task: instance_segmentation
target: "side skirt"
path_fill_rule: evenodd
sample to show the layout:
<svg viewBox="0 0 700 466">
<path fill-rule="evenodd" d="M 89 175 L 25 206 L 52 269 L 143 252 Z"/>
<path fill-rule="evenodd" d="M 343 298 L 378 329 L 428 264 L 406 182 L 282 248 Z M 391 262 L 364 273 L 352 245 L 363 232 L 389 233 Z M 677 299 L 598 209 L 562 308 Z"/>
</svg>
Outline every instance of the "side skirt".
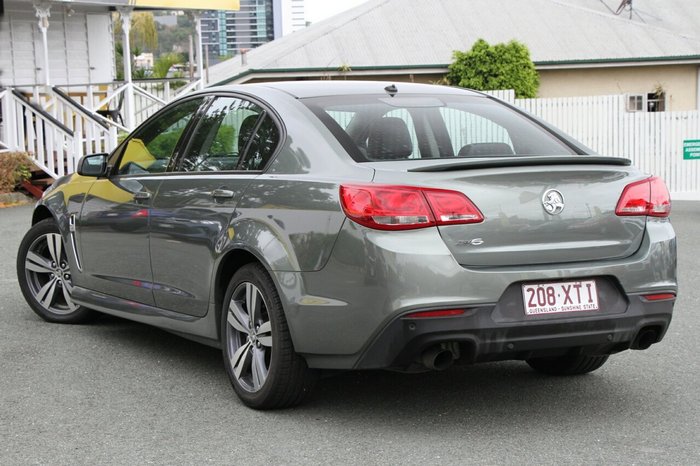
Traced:
<svg viewBox="0 0 700 466">
<path fill-rule="evenodd" d="M 102 293 L 77 286 L 74 286 L 72 295 L 73 301 L 88 308 L 129 320 L 148 324 L 210 346 L 219 347 L 217 324 L 212 303 L 205 317 L 197 317 L 166 310 Z"/>
</svg>

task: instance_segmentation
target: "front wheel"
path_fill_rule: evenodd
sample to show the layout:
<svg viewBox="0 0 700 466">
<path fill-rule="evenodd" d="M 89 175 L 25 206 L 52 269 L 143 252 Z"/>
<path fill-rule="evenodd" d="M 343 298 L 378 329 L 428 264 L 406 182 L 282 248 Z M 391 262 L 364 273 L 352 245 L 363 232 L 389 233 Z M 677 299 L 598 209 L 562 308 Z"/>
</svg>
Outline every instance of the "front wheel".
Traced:
<svg viewBox="0 0 700 466">
<path fill-rule="evenodd" d="M 46 219 L 37 223 L 27 232 L 20 245 L 17 258 L 17 274 L 20 288 L 27 302 L 35 313 L 45 320 L 51 322 L 76 324 L 83 322 L 91 316 L 92 311 L 76 304 L 72 299 L 73 286 L 70 266 L 68 261 L 66 248 L 63 243 L 59 229 L 53 219 Z"/>
<path fill-rule="evenodd" d="M 279 296 L 272 280 L 265 269 L 260 264 L 247 264 L 235 273 L 226 292 L 222 313 L 221 330 L 224 364 L 233 387 L 239 397 L 247 406 L 257 409 L 268 409 L 290 407 L 300 404 L 309 393 L 316 380 L 316 372 L 308 369 L 305 360 L 295 353 Z"/>
<path fill-rule="evenodd" d="M 609 355 L 596 355 L 592 356 L 582 355 L 568 355 L 548 358 L 532 358 L 526 360 L 527 364 L 535 370 L 544 374 L 563 376 L 585 374 L 593 371 L 601 367 L 608 359 Z"/>
</svg>

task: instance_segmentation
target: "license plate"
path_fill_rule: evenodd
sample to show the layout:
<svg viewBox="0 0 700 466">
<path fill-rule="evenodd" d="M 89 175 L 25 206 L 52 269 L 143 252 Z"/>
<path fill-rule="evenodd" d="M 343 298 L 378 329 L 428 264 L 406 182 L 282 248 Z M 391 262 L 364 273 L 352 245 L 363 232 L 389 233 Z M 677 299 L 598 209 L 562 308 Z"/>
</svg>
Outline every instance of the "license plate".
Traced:
<svg viewBox="0 0 700 466">
<path fill-rule="evenodd" d="M 525 315 L 535 315 L 555 313 L 590 311 L 597 311 L 599 307 L 596 284 L 594 280 L 548 283 L 534 283 L 522 285 Z"/>
</svg>

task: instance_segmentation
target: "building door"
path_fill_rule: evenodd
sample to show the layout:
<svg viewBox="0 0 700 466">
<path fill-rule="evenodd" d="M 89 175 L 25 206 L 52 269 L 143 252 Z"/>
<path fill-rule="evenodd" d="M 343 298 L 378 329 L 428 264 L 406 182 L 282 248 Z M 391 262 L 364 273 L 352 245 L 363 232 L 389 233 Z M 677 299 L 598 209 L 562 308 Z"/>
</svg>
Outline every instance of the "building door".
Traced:
<svg viewBox="0 0 700 466">
<path fill-rule="evenodd" d="M 113 62 L 114 54 L 113 49 L 114 45 L 111 33 L 111 19 L 108 12 L 103 14 L 87 14 L 87 21 L 88 56 L 89 64 L 89 75 L 90 83 L 108 83 L 113 81 L 113 70 L 114 66 Z"/>
</svg>

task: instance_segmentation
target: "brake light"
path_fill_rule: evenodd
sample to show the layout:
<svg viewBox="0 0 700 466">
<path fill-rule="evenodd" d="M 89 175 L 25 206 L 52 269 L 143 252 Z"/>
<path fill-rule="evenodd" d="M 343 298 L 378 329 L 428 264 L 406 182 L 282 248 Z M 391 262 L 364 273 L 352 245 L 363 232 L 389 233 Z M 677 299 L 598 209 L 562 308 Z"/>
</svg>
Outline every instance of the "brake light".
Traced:
<svg viewBox="0 0 700 466">
<path fill-rule="evenodd" d="M 627 185 L 623 191 L 616 208 L 616 214 L 619 216 L 643 216 L 668 217 L 671 211 L 671 200 L 667 187 L 661 178 L 657 177 L 650 177 L 650 178 Z"/>
<path fill-rule="evenodd" d="M 383 230 L 406 230 L 441 225 L 476 223 L 483 221 L 483 216 L 476 206 L 462 193 L 455 191 L 407 186 L 385 185 L 340 185 L 340 195 L 341 205 L 348 218 L 366 227 Z"/>
</svg>

